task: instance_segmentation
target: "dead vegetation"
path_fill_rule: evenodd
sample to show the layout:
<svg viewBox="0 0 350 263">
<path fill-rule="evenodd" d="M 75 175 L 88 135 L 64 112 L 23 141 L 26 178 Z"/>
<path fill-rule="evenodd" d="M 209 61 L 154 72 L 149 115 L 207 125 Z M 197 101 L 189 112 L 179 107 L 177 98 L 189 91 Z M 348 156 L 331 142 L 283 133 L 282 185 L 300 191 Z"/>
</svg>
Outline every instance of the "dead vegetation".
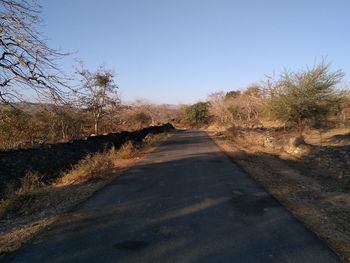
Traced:
<svg viewBox="0 0 350 263">
<path fill-rule="evenodd" d="M 146 153 L 153 150 L 156 146 L 170 137 L 171 133 L 160 133 L 162 134 L 149 135 L 141 142 L 135 144 L 128 142 L 118 150 L 113 148 L 107 152 L 94 154 L 82 160 L 70 170 L 62 175 L 59 179 L 49 184 L 45 184 L 41 183 L 39 175 L 30 173 L 22 180 L 21 187 L 17 190 L 8 194 L 0 203 L 0 253 L 3 254 L 16 250 L 40 231 L 54 222 L 59 216 L 73 208 L 88 198 L 97 191 L 102 188 L 115 179 L 126 169 L 137 162 Z"/>
<path fill-rule="evenodd" d="M 304 130 L 305 141 L 299 137 L 297 130 L 280 128 L 240 128 L 236 127 L 224 132 L 211 132 L 211 136 L 220 147 L 243 169 L 261 184 L 299 219 L 322 239 L 326 241 L 341 257 L 346 262 L 350 262 L 350 229 L 349 225 L 350 219 L 350 139 L 345 139 L 350 129 L 331 129 L 322 134 L 317 130 Z"/>
</svg>

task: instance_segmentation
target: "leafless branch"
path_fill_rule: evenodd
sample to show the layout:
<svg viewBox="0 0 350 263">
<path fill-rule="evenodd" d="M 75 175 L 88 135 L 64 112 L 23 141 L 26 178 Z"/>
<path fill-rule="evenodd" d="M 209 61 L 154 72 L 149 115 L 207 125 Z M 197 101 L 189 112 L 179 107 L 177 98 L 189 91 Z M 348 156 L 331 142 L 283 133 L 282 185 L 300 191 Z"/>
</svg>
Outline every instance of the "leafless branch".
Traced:
<svg viewBox="0 0 350 263">
<path fill-rule="evenodd" d="M 67 87 L 66 79 L 56 63 L 56 61 L 68 54 L 66 54 L 47 46 L 46 42 L 37 29 L 41 22 L 40 16 L 41 7 L 37 4 L 35 0 L 0 0 L 0 95 L 0 102 L 10 103 L 21 98 L 24 90 L 33 90 L 36 94 L 46 97 L 53 97 L 57 100 L 64 98 L 64 87 Z"/>
</svg>

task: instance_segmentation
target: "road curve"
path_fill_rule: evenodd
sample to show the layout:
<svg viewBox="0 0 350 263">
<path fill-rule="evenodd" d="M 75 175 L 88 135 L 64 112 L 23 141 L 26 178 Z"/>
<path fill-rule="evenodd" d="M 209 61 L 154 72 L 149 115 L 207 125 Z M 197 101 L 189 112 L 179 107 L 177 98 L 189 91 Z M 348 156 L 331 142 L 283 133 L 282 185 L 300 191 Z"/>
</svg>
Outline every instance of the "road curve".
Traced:
<svg viewBox="0 0 350 263">
<path fill-rule="evenodd" d="M 219 149 L 204 132 L 182 131 L 175 134 L 171 139 L 149 155 L 140 163 L 126 172 L 121 177 L 88 200 L 75 211 L 64 217 L 57 223 L 39 235 L 35 240 L 18 251 L 3 258 L 3 262 L 166 262 L 235 262 L 239 263 L 262 262 L 328 262 L 341 262 L 338 258 L 327 246 L 308 230 L 256 183 L 236 167 Z"/>
</svg>

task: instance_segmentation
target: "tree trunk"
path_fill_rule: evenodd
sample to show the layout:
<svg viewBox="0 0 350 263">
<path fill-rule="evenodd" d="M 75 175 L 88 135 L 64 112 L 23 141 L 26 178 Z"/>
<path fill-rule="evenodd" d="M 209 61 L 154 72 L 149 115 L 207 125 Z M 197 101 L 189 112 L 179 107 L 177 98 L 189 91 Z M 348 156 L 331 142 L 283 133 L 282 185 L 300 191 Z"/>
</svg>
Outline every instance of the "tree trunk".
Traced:
<svg viewBox="0 0 350 263">
<path fill-rule="evenodd" d="M 64 122 L 65 121 L 61 120 L 61 131 L 62 139 L 65 140 L 66 139 L 65 126 Z"/>
<path fill-rule="evenodd" d="M 95 135 L 98 135 L 99 129 L 99 122 L 97 118 L 95 121 L 94 127 L 95 133 Z"/>
<path fill-rule="evenodd" d="M 302 136 L 303 130 L 303 126 L 301 118 L 299 117 L 297 121 L 298 131 L 300 136 Z"/>
</svg>

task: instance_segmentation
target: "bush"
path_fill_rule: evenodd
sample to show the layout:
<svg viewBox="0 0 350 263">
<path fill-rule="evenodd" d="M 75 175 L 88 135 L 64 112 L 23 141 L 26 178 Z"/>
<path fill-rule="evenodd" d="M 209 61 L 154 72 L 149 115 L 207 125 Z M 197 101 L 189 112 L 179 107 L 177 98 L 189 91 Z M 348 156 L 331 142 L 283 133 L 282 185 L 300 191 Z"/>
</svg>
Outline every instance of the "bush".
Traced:
<svg viewBox="0 0 350 263">
<path fill-rule="evenodd" d="M 113 157 L 115 153 L 113 149 L 108 152 L 102 153 L 98 153 L 91 155 L 80 161 L 80 162 L 73 166 L 71 170 L 62 175 L 62 177 L 57 180 L 57 184 L 63 184 L 80 183 L 84 181 L 92 180 L 97 179 L 108 176 L 112 174 L 114 170 Z"/>
<path fill-rule="evenodd" d="M 135 129 L 141 129 L 150 125 L 152 121 L 152 119 L 150 115 L 142 111 L 137 111 L 135 112 L 131 112 L 127 118 L 128 120 L 129 125 L 130 125 Z"/>
<path fill-rule="evenodd" d="M 233 119 L 234 120 L 242 122 L 249 123 L 258 119 L 261 106 L 262 94 L 260 86 L 256 84 L 252 84 L 245 89 L 242 93 L 238 91 L 231 91 L 226 93 L 225 100 L 225 104 L 227 105 L 227 109 L 230 113 Z"/>
<path fill-rule="evenodd" d="M 197 103 L 187 107 L 185 111 L 185 120 L 191 124 L 201 124 L 206 123 L 209 119 L 209 104 L 205 102 L 199 102 Z"/>
<path fill-rule="evenodd" d="M 339 70 L 334 72 L 330 72 L 329 64 L 322 63 L 313 68 L 298 72 L 285 72 L 281 75 L 280 80 L 276 83 L 276 87 L 270 93 L 266 102 L 265 107 L 271 117 L 281 121 L 291 122 L 296 124 L 300 135 L 307 121 L 313 120 L 318 121 L 325 118 L 331 114 L 340 110 L 341 95 L 335 89 L 337 84 L 342 80 L 344 73 Z"/>
<path fill-rule="evenodd" d="M 0 148 L 5 149 L 13 148 L 18 147 L 22 143 L 29 140 L 29 135 L 28 131 L 29 123 L 29 115 L 18 109 L 8 108 L 10 109 L 3 109 L 0 113 Z"/>
</svg>

